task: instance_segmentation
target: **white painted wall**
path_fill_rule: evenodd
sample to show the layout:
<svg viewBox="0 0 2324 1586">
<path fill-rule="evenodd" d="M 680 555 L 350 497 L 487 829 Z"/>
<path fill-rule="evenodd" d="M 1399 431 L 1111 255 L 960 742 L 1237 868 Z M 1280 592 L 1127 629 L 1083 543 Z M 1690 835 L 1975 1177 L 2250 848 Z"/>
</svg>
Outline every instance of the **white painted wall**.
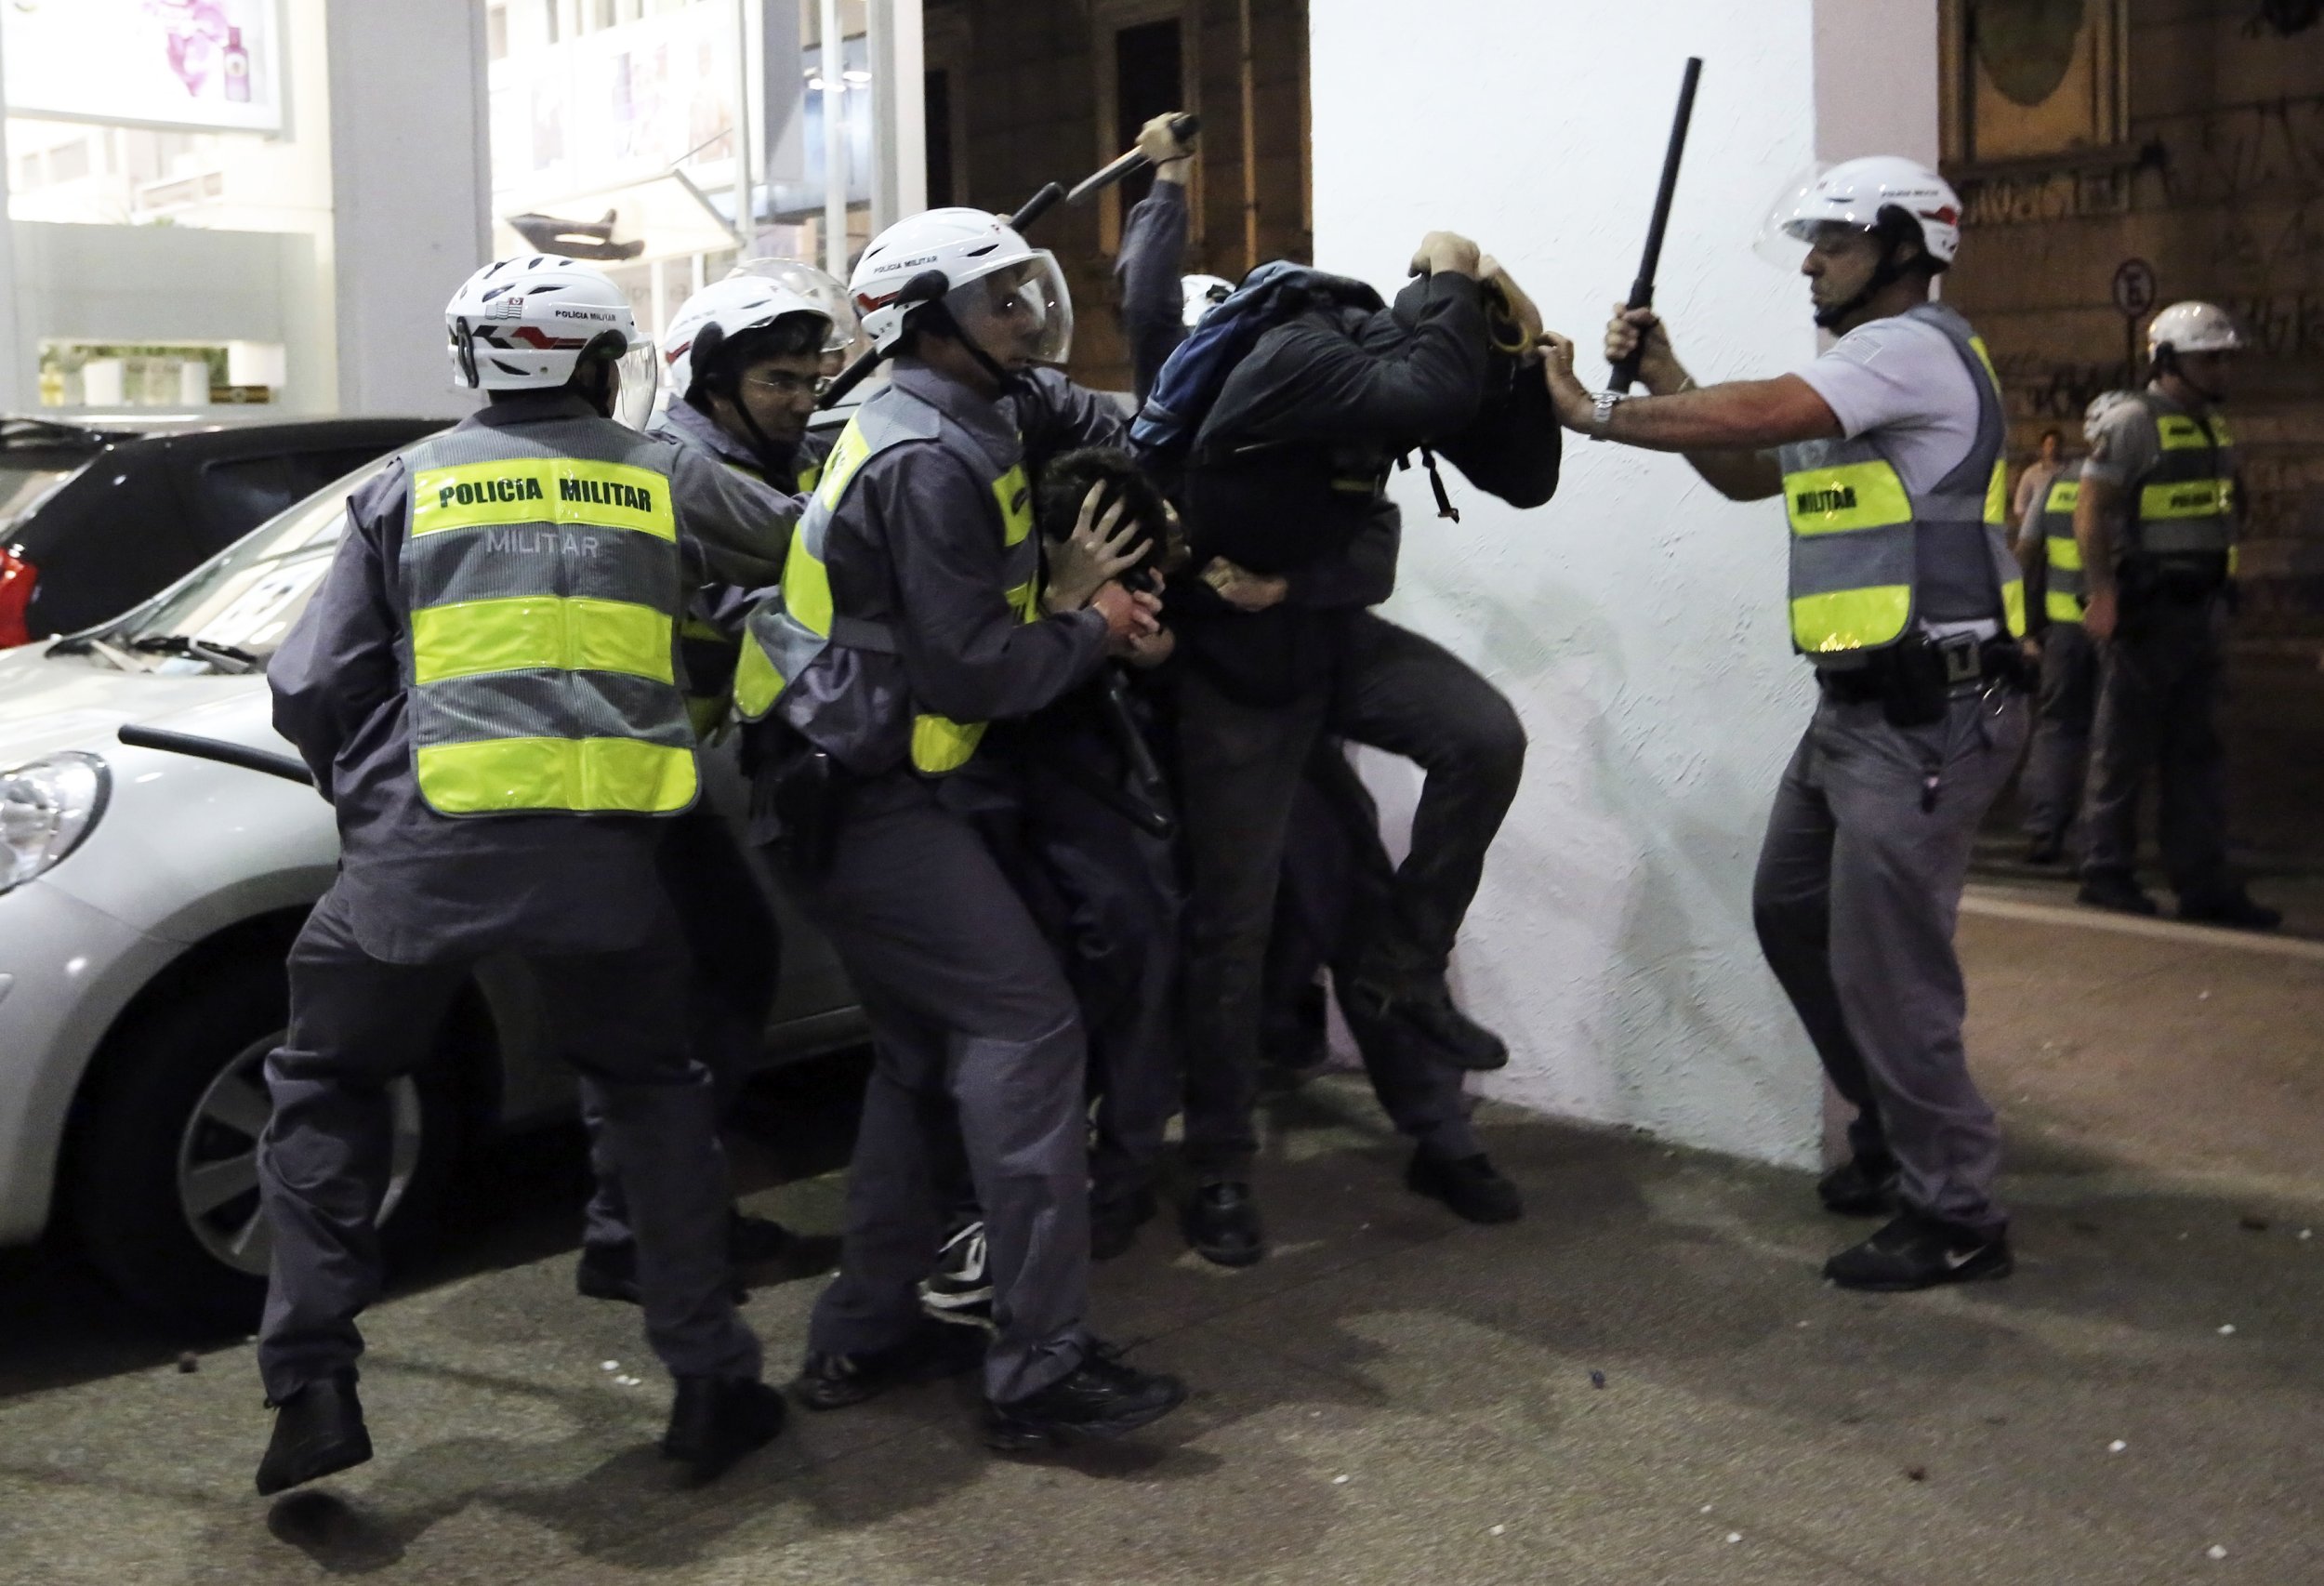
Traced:
<svg viewBox="0 0 2324 1586">
<path fill-rule="evenodd" d="M 333 0 L 326 11 L 339 406 L 349 414 L 462 414 L 474 401 L 452 389 L 442 327 L 442 308 L 459 284 L 488 259 L 490 180 L 483 6 L 472 0 Z"/>
<path fill-rule="evenodd" d="M 1804 725 L 1813 687 L 1785 638 L 1785 536 L 1777 506 L 1724 503 L 1679 459 L 1567 439 L 1564 483 L 1549 508 L 1521 514 L 1453 480 L 1461 522 L 1437 521 L 1418 469 L 1400 481 L 1407 531 L 1398 593 L 1388 615 L 1452 646 L 1512 696 L 1532 735 L 1526 779 L 1493 856 L 1454 969 L 1459 997 L 1512 1041 L 1512 1066 L 1485 1083 L 1488 1093 L 1555 1112 L 1643 1127 L 1674 1139 L 1784 1163 L 1814 1161 L 1821 1135 L 1821 1079 L 1812 1052 L 1758 952 L 1748 908 L 1752 865 L 1776 779 Z M 1934 0 L 1658 0 L 1650 7 L 1605 7 L 1580 0 L 1433 0 L 1420 26 L 1407 0 L 1326 0 L 1311 8 L 1316 263 L 1393 289 L 1421 232 L 1444 226 L 1473 235 L 1528 287 L 1552 324 L 1582 343 L 1584 379 L 1603 379 L 1599 328 L 1633 277 L 1684 57 L 1707 59 L 1658 293 L 1688 366 L 1704 381 L 1779 374 L 1817 351 L 1804 289 L 1750 251 L 1761 219 L 1784 180 L 1820 153 L 1934 152 Z M 1390 810 L 1410 803 L 1410 768 L 1376 760 L 1367 764 Z"/>
</svg>

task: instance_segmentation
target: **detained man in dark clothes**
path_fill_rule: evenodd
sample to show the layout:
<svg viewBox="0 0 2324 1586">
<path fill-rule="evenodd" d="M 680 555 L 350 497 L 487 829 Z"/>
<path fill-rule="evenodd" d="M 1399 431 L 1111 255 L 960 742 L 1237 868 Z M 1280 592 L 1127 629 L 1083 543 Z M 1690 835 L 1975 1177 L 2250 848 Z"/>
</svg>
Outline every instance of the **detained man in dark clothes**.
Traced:
<svg viewBox="0 0 2324 1586">
<path fill-rule="evenodd" d="M 1459 1106 L 1457 1069 L 1499 1066 L 1506 1049 L 1451 1005 L 1445 976 L 1452 945 L 1523 770 L 1525 733 L 1508 701 L 1450 652 L 1369 612 L 1393 590 L 1402 521 L 1381 486 L 1391 458 L 1431 444 L 1481 487 L 1522 508 L 1547 501 L 1557 481 L 1557 425 L 1547 403 L 1488 343 L 1484 260 L 1466 239 L 1432 232 L 1414 263 L 1421 278 L 1388 310 L 1322 304 L 1267 332 L 1231 373 L 1195 438 L 1185 492 L 1187 531 L 1202 573 L 1171 592 L 1179 640 L 1178 750 L 1192 884 L 1186 997 L 1186 1153 L 1199 1187 L 1182 1215 L 1189 1243 L 1221 1264 L 1248 1264 L 1263 1254 L 1263 1232 L 1250 1185 L 1265 958 L 1289 815 L 1319 735 L 1328 733 L 1410 758 L 1427 773 L 1407 857 L 1388 886 L 1364 890 L 1334 979 L 1375 1039 L 1365 1053 L 1384 1099 L 1401 1092 L 1407 1129 L 1429 1111 L 1406 1183 L 1482 1221 L 1519 1214 L 1517 1192 L 1490 1167 Z M 1446 1069 L 1432 1086 L 1406 1073 L 1425 1059 Z M 1411 1108 L 1408 1097 L 1425 1090 L 1434 1105 Z"/>
</svg>

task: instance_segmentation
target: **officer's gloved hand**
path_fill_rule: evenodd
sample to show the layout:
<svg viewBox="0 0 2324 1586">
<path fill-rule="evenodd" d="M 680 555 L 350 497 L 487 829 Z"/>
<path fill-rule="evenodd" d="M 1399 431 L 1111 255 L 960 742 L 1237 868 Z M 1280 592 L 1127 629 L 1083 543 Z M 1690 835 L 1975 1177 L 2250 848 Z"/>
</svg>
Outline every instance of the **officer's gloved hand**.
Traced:
<svg viewBox="0 0 2324 1586">
<path fill-rule="evenodd" d="M 1169 112 L 1149 120 L 1141 127 L 1135 149 L 1169 179 L 1177 179 L 1178 170 L 1165 167 L 1181 166 L 1193 153 L 1192 147 L 1179 141 L 1172 126 L 1180 112 Z"/>
</svg>

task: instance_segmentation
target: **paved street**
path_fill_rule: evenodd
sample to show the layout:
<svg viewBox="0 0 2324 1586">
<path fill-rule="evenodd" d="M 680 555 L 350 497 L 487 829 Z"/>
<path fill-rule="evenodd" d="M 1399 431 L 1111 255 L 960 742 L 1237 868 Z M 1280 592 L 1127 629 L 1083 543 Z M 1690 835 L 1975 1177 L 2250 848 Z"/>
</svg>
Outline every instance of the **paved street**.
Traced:
<svg viewBox="0 0 2324 1586">
<path fill-rule="evenodd" d="M 1929 1296 L 1868 1299 L 1822 1287 L 1816 1263 L 1853 1230 L 1813 1210 L 1806 1179 L 1493 1110 L 1491 1149 L 1528 1190 L 1532 1215 L 1513 1229 L 1471 1230 L 1400 1189 L 1401 1153 L 1350 1080 L 1329 1078 L 1280 1106 L 1283 1146 L 1262 1170 L 1279 1252 L 1242 1275 L 1202 1266 L 1158 1226 L 1101 1276 L 1101 1326 L 1197 1386 L 1193 1404 L 1143 1440 L 1049 1463 L 1010 1462 L 980 1448 L 964 1389 L 936 1386 L 829 1417 L 799 1416 L 779 1444 L 706 1491 L 680 1492 L 651 1448 L 665 1400 L 626 1311 L 574 1298 L 567 1239 L 580 1164 L 564 1138 L 512 1146 L 473 1192 L 493 1228 L 374 1315 L 365 1387 L 380 1459 L 320 1492 L 266 1505 L 247 1485 L 266 1425 L 245 1348 L 221 1341 L 178 1370 L 181 1340 L 122 1312 L 65 1266 L 15 1257 L 0 1272 L 0 1580 L 31 1583 L 292 1582 L 349 1574 L 392 1581 L 1380 1581 L 2095 1583 L 2315 1580 L 2324 1555 L 2324 1189 L 2313 1151 L 2324 1117 L 2324 948 L 2062 923 L 2037 899 L 1984 890 L 1963 925 L 1975 991 L 1971 1043 L 2010 1127 L 2021 1270 L 2009 1283 Z M 832 1072 L 762 1101 L 794 1124 L 745 1169 L 757 1178 L 818 1166 L 844 1134 L 845 1075 Z M 753 1205 L 813 1227 L 833 1224 L 838 1183 L 819 1173 L 754 1193 Z M 796 1352 L 812 1282 L 760 1292 L 749 1313 L 786 1364 Z"/>
</svg>

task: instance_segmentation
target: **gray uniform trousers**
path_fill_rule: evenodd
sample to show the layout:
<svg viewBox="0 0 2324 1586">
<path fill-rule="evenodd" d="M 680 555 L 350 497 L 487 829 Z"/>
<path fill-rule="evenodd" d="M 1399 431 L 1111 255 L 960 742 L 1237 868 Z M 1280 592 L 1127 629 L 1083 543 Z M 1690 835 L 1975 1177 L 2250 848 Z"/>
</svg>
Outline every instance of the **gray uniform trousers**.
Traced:
<svg viewBox="0 0 2324 1586">
<path fill-rule="evenodd" d="M 2036 701 L 2031 741 L 2020 782 L 2025 809 L 2024 829 L 2031 838 L 2080 840 L 2076 822 L 2083 793 L 2097 694 L 2097 650 L 2080 624 L 2053 621 L 2042 634 L 2040 686 Z"/>
<path fill-rule="evenodd" d="M 1332 684 L 1282 706 L 1248 705 L 1221 692 L 1195 666 L 1182 675 L 1177 727 L 1185 837 L 1191 877 L 1185 996 L 1185 1149 L 1189 1162 L 1205 1180 L 1247 1180 L 1258 1147 L 1255 1127 L 1267 951 L 1290 815 L 1317 738 L 1327 731 L 1413 760 L 1427 773 L 1406 863 L 1365 895 L 1340 962 L 1369 976 L 1390 971 L 1409 984 L 1442 975 L 1490 845 L 1520 782 L 1525 733 L 1508 701 L 1449 651 L 1366 612 L 1353 615 Z M 1367 1041 L 1364 1052 L 1382 1097 L 1430 1098 L 1404 1110 L 1432 1149 L 1464 1156 L 1475 1149 L 1459 1112 L 1460 1075 L 1394 1040 Z"/>
<path fill-rule="evenodd" d="M 709 771 L 718 761 L 705 754 L 705 795 L 693 811 L 670 820 L 659 864 L 684 940 L 688 962 L 688 1024 L 693 1052 L 711 1072 L 718 1116 L 724 1117 L 765 1051 L 767 1031 L 779 984 L 781 931 L 742 843 L 710 798 Z M 596 1186 L 585 1213 L 584 1243 L 591 1249 L 626 1249 L 635 1242 L 622 1181 L 591 1092 L 584 1091 L 583 1117 L 589 1133 Z"/>
<path fill-rule="evenodd" d="M 981 835 L 911 773 L 896 771 L 854 789 L 824 873 L 811 878 L 785 868 L 781 843 L 770 852 L 793 896 L 829 939 L 860 994 L 871 1024 L 876 1051 L 850 1171 L 840 1269 L 817 1303 L 810 1328 L 811 1351 L 856 1355 L 899 1344 L 919 1323 L 918 1282 L 927 1275 L 956 1202 L 953 1168 L 963 1155 L 985 1226 L 996 1330 L 984 1370 L 986 1397 L 1003 1403 L 1035 1393 L 1076 1369 L 1088 1347 L 1089 1183 L 1083 1036 L 1073 996 L 1050 945 Z"/>
<path fill-rule="evenodd" d="M 379 1295 L 383 1275 L 375 1216 L 389 1182 L 391 1104 L 387 1086 L 426 1062 L 435 1031 L 474 966 L 467 960 L 413 965 L 385 962 L 364 954 L 329 893 L 311 914 L 288 957 L 291 1011 L 287 1039 L 265 1065 L 273 1108 L 257 1154 L 261 1199 L 274 1236 L 271 1278 L 258 1343 L 259 1368 L 270 1398 L 279 1402 L 303 1385 L 353 1366 L 363 1347 L 354 1318 Z M 576 1065 L 603 1121 L 603 1137 L 630 1190 L 648 1341 L 674 1375 L 758 1376 L 761 1355 L 726 1289 L 726 1177 L 706 1073 L 686 1052 L 683 957 L 666 917 L 632 950 L 531 959 L 553 1039 Z"/>
<path fill-rule="evenodd" d="M 1992 1196 L 2000 1154 L 1997 1120 L 1969 1074 L 1961 1036 L 1966 994 L 1953 939 L 1974 834 L 2024 747 L 2027 710 L 2022 696 L 2004 691 L 1955 696 L 1943 721 L 1910 729 L 1889 724 L 1879 703 L 1822 700 L 1778 786 L 1754 881 L 1753 915 L 1765 957 L 1796 1009 L 1835 1089 L 1857 1112 L 1849 1138 L 1858 1156 L 1893 1158 L 1900 1167 L 1902 1201 L 1918 1211 L 1983 1233 L 2004 1229 L 2007 1216 Z"/>
<path fill-rule="evenodd" d="M 2150 768 L 2159 780 L 2159 835 L 2169 882 L 2182 902 L 2204 902 L 2238 890 L 2226 859 L 2225 753 L 2212 716 L 2221 675 L 2225 601 L 2217 595 L 2185 601 L 2159 595 L 2123 609 L 2113 639 L 2100 645 L 2100 681 L 2085 818 L 2084 874 L 2132 872 L 2138 853 L 2137 815 L 2140 795 Z"/>
</svg>

